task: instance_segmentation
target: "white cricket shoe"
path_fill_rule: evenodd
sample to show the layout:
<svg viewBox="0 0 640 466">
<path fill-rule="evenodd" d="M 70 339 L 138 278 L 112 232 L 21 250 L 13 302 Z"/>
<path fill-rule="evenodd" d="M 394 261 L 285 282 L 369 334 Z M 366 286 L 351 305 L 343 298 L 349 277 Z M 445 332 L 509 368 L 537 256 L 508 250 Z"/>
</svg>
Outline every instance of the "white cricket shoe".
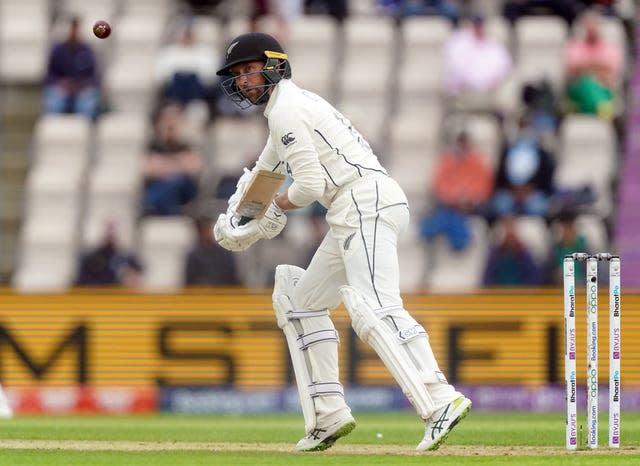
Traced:
<svg viewBox="0 0 640 466">
<path fill-rule="evenodd" d="M 8 405 L 6 406 L 0 406 L 0 419 L 9 419 L 13 417 L 13 413 L 10 407 Z"/>
<path fill-rule="evenodd" d="M 438 449 L 453 428 L 467 415 L 471 408 L 472 404 L 471 400 L 463 396 L 460 396 L 436 412 L 426 421 L 425 430 L 425 435 L 423 439 L 416 448 L 417 451 L 431 450 L 432 451 Z"/>
<path fill-rule="evenodd" d="M 296 451 L 321 451 L 330 448 L 338 439 L 347 435 L 355 428 L 356 423 L 353 417 L 348 417 L 337 421 L 325 428 L 316 428 L 299 441 L 296 446 Z"/>
</svg>

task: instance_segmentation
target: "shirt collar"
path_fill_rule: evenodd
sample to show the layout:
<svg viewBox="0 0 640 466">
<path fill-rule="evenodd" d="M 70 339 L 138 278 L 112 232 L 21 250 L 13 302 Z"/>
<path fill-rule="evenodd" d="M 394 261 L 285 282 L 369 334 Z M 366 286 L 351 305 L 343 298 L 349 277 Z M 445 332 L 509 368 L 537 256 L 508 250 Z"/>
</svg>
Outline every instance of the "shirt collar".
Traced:
<svg viewBox="0 0 640 466">
<path fill-rule="evenodd" d="M 275 106 L 278 99 L 281 93 L 282 93 L 282 89 L 292 84 L 290 79 L 281 79 L 276 85 L 273 89 L 263 113 L 265 117 L 269 118 L 269 114 L 274 106 Z"/>
</svg>

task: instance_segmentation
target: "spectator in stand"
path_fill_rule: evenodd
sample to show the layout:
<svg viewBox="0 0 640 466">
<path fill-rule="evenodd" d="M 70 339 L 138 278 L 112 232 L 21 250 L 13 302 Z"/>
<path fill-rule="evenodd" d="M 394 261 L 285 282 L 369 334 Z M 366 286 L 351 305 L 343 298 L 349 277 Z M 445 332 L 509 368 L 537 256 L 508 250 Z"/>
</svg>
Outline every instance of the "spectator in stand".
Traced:
<svg viewBox="0 0 640 466">
<path fill-rule="evenodd" d="M 226 3 L 225 0 L 186 0 L 186 3 L 194 14 L 207 15 L 214 15 L 222 13 L 217 10 L 222 3 Z"/>
<path fill-rule="evenodd" d="M 506 216 L 501 219 L 498 226 L 501 230 L 497 239 L 490 249 L 483 277 L 483 285 L 488 286 L 530 286 L 541 285 L 543 280 L 542 269 L 519 236 L 516 227 L 515 216 Z"/>
<path fill-rule="evenodd" d="M 348 0 L 305 0 L 305 14 L 325 14 L 331 16 L 340 24 L 348 15 L 348 10 L 347 6 Z"/>
<path fill-rule="evenodd" d="M 141 285 L 143 267 L 135 256 L 122 250 L 118 244 L 116 224 L 108 223 L 105 230 L 105 235 L 102 242 L 98 246 L 84 254 L 81 258 L 76 280 L 76 286 L 123 286 L 137 288 Z"/>
<path fill-rule="evenodd" d="M 434 193 L 436 200 L 436 207 L 430 215 L 422 220 L 420 231 L 422 236 L 429 241 L 441 234 L 446 236 L 452 249 L 457 252 L 465 249 L 471 240 L 471 230 L 468 217 L 476 213 L 479 206 L 487 201 L 492 193 L 494 181 L 494 177 L 484 155 L 471 144 L 468 134 L 462 130 L 457 137 L 456 143 L 451 150 L 445 150 L 441 155 L 434 172 Z"/>
<path fill-rule="evenodd" d="M 143 170 L 145 182 L 143 197 L 143 215 L 176 215 L 181 213 L 184 206 L 196 197 L 198 190 L 198 185 L 203 166 L 202 155 L 183 140 L 180 134 L 181 125 L 183 125 L 183 114 L 180 106 L 173 104 L 167 104 L 160 109 L 155 126 L 155 134 L 149 145 L 144 158 Z"/>
<path fill-rule="evenodd" d="M 552 155 L 544 148 L 539 139 L 539 132 L 529 117 L 525 116 L 520 119 L 520 129 L 514 140 L 507 144 L 500 161 L 496 181 L 496 191 L 491 203 L 489 217 L 500 217 L 512 214 L 536 215 L 546 217 L 549 212 L 551 197 L 553 193 L 553 176 L 555 165 Z"/>
<path fill-rule="evenodd" d="M 565 61 L 567 80 L 567 96 L 569 100 L 571 110 L 581 113 L 596 114 L 607 119 L 615 118 L 614 99 L 615 92 L 621 81 L 624 62 L 623 50 L 617 45 L 609 42 L 603 38 L 600 28 L 600 14 L 595 10 L 588 10 L 580 19 L 579 35 L 568 41 L 565 50 Z"/>
<path fill-rule="evenodd" d="M 513 62 L 510 53 L 505 45 L 488 36 L 486 32 L 484 16 L 475 15 L 469 23 L 462 25 L 450 35 L 445 45 L 444 53 L 446 84 L 445 90 L 449 95 L 458 96 L 465 93 L 485 94 L 492 92 L 504 82 L 512 70 Z"/>
<path fill-rule="evenodd" d="M 252 0 L 252 10 L 250 14 L 250 31 L 254 32 L 258 32 L 264 29 L 259 23 L 260 18 L 267 16 L 273 16 L 276 22 L 276 30 L 274 36 L 281 42 L 287 43 L 289 32 L 289 23 L 304 13 L 304 4 L 303 0 Z"/>
<path fill-rule="evenodd" d="M 433 15 L 442 16 L 450 20 L 453 24 L 457 24 L 460 18 L 462 12 L 462 8 L 459 1 L 455 0 L 380 0 L 380 8 L 382 12 L 388 14 L 397 18 L 401 18 L 406 16 L 425 15 Z"/>
<path fill-rule="evenodd" d="M 198 235 L 197 244 L 188 252 L 185 271 L 185 284 L 191 286 L 217 285 L 236 286 L 241 284 L 237 265 L 234 254 L 219 246 L 213 237 L 213 218 L 205 217 L 200 217 L 194 220 Z"/>
<path fill-rule="evenodd" d="M 573 23 L 577 16 L 584 10 L 585 6 L 584 2 L 579 0 L 506 0 L 503 5 L 503 14 L 513 25 L 520 17 L 528 15 L 554 15 L 559 16 L 566 21 L 569 26 Z"/>
<path fill-rule="evenodd" d="M 99 77 L 96 57 L 92 48 L 79 38 L 79 20 L 76 16 L 70 19 L 68 35 L 65 40 L 54 44 L 49 54 L 46 77 L 44 87 L 44 99 L 43 104 L 45 113 L 74 113 L 81 114 L 93 119 L 97 114 L 100 100 Z"/>
<path fill-rule="evenodd" d="M 217 64 L 214 51 L 210 47 L 198 42 L 191 21 L 187 20 L 177 41 L 160 50 L 156 58 L 155 69 L 156 79 L 162 89 L 161 93 L 164 100 L 180 103 L 181 105 L 186 106 L 194 102 L 208 104 L 209 99 L 213 92 L 212 88 L 218 82 L 215 73 Z"/>
<path fill-rule="evenodd" d="M 590 250 L 587 240 L 584 235 L 577 231 L 575 221 L 575 214 L 570 212 L 563 212 L 558 217 L 558 233 L 551 248 L 547 266 L 547 283 L 554 285 L 561 285 L 563 280 L 563 263 L 565 255 L 577 252 L 589 252 Z M 577 261 L 575 265 L 575 272 L 576 276 L 585 276 L 584 262 Z"/>
</svg>

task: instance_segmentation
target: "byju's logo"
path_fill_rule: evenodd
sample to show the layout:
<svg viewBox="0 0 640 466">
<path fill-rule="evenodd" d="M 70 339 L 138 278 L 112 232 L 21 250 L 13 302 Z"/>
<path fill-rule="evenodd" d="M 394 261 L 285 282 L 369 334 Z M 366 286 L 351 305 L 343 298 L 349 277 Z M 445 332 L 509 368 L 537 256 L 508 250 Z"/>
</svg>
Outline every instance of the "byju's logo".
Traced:
<svg viewBox="0 0 640 466">
<path fill-rule="evenodd" d="M 290 133 L 287 133 L 281 137 L 281 141 L 285 147 L 295 142 L 296 140 L 292 132 L 288 132 Z"/>
</svg>

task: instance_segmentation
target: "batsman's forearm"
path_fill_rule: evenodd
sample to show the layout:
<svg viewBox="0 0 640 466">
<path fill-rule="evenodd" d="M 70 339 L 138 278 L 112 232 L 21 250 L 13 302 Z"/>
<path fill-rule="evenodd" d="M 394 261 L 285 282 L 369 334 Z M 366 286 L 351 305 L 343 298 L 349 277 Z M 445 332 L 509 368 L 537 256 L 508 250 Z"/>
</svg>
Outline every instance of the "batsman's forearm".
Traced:
<svg viewBox="0 0 640 466">
<path fill-rule="evenodd" d="M 291 210 L 300 208 L 301 207 L 292 203 L 289 199 L 287 191 L 283 191 L 285 192 L 280 193 L 275 197 L 274 201 L 278 207 L 284 210 Z"/>
</svg>

